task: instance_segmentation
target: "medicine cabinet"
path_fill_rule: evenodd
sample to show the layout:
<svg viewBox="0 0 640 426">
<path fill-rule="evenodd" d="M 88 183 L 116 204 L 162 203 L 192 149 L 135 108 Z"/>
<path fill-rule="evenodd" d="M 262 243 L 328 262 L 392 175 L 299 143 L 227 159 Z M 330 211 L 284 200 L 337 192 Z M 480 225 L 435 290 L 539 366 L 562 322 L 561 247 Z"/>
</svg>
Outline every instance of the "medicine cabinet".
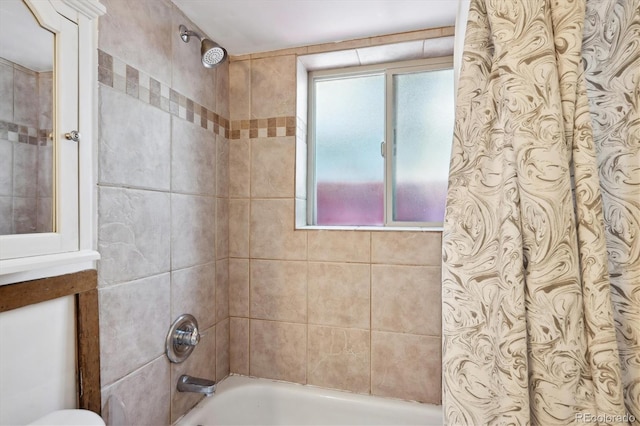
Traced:
<svg viewBox="0 0 640 426">
<path fill-rule="evenodd" d="M 0 285 L 23 280 L 93 268 L 99 256 L 95 249 L 94 230 L 94 150 L 97 17 L 107 11 L 98 0 L 1 0 L 0 5 L 0 134 Z"/>
</svg>

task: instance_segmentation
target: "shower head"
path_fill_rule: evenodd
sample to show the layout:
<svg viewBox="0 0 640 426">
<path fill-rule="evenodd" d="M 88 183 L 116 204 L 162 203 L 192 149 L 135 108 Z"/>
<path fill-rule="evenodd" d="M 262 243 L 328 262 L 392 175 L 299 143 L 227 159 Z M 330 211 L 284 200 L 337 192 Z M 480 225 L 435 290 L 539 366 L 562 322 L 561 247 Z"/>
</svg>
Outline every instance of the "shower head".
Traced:
<svg viewBox="0 0 640 426">
<path fill-rule="evenodd" d="M 187 29 L 184 25 L 179 25 L 179 34 L 182 40 L 186 43 L 190 42 L 190 37 L 193 36 L 199 39 L 201 43 L 201 60 L 204 67 L 209 68 L 213 68 L 219 65 L 225 61 L 227 57 L 227 53 L 225 49 L 211 40 L 203 37 L 198 33 Z"/>
</svg>

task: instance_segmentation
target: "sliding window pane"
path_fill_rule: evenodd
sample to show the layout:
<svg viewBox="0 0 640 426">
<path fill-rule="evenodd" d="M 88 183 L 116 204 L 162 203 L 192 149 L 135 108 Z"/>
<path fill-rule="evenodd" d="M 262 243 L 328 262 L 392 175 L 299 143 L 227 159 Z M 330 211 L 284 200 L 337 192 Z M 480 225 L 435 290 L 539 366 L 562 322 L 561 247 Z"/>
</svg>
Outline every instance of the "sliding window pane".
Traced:
<svg viewBox="0 0 640 426">
<path fill-rule="evenodd" d="M 400 222 L 443 222 L 450 154 L 454 120 L 453 89 L 453 70 L 438 70 L 405 74 L 397 74 L 393 76 L 394 93 L 394 123 L 395 135 L 392 188 L 393 196 L 393 220 Z"/>
<path fill-rule="evenodd" d="M 380 74 L 315 81 L 315 149 L 316 225 L 382 225 L 384 221 L 384 160 L 380 153 L 380 145 L 384 138 L 384 103 L 384 75 Z"/>
</svg>

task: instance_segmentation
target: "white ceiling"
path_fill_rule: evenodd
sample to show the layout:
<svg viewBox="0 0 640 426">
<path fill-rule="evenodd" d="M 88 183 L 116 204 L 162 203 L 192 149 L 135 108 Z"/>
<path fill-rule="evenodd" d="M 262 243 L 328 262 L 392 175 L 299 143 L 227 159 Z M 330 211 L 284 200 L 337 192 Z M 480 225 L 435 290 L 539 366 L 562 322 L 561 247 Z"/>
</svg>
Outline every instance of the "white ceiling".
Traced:
<svg viewBox="0 0 640 426">
<path fill-rule="evenodd" d="M 211 38 L 227 49 L 230 55 L 238 55 L 361 38 L 437 27 L 454 25 L 458 0 L 172 0 L 183 12 Z"/>
</svg>

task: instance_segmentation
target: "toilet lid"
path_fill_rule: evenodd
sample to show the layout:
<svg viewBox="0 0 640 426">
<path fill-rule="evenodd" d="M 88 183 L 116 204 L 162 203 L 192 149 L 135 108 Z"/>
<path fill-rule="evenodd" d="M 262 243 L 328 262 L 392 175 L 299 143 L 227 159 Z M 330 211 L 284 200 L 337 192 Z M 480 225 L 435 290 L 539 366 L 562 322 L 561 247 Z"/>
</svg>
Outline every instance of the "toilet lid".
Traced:
<svg viewBox="0 0 640 426">
<path fill-rule="evenodd" d="M 105 424 L 101 417 L 95 413 L 87 410 L 75 409 L 70 409 L 66 410 L 61 410 L 50 413 L 44 416 L 29 425 L 52 426 L 104 426 Z"/>
</svg>

